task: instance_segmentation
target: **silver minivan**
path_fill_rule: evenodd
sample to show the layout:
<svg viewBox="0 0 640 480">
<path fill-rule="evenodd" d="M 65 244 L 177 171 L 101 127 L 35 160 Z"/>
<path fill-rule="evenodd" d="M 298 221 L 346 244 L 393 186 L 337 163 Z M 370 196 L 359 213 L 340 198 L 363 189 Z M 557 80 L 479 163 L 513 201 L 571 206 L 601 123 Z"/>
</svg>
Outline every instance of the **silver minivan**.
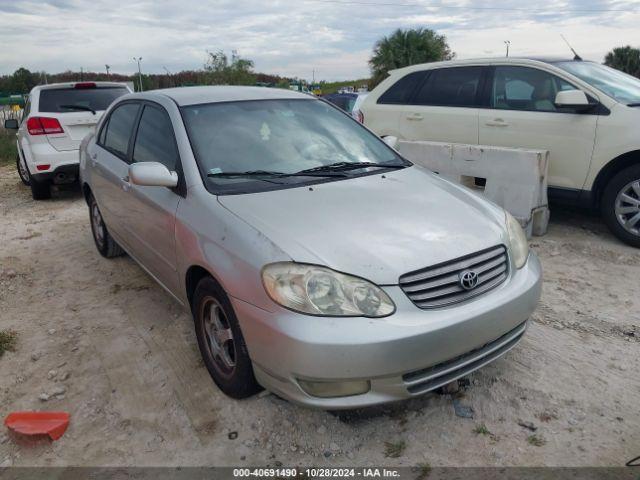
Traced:
<svg viewBox="0 0 640 480">
<path fill-rule="evenodd" d="M 493 361 L 519 343 L 541 293 L 541 268 L 518 223 L 506 211 L 410 162 L 345 113 L 318 98 L 285 90 L 245 87 L 190 87 L 126 95 L 108 109 L 93 135 L 84 139 L 80 156 L 81 183 L 88 204 L 95 245 L 105 258 L 127 253 L 193 315 L 199 347 L 208 371 L 220 389 L 233 398 L 245 398 L 263 387 L 295 402 L 324 409 L 352 408 L 409 398 L 436 389 Z"/>
</svg>

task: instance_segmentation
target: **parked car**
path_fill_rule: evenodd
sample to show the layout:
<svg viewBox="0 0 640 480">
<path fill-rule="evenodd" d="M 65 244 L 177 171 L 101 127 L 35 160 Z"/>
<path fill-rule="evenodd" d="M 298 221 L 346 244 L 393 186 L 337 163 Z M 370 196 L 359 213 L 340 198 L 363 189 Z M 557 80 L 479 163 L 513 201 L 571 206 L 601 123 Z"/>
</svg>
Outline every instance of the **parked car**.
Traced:
<svg viewBox="0 0 640 480">
<path fill-rule="evenodd" d="M 366 97 L 368 93 L 337 93 L 333 94 L 328 94 L 321 97 L 324 99 L 335 105 L 355 118 L 358 119 L 358 108 Z"/>
<path fill-rule="evenodd" d="M 359 122 L 364 124 L 364 118 L 361 109 L 361 107 L 368 95 L 368 92 L 363 92 L 358 94 L 358 96 L 354 104 L 352 109 L 351 116 Z"/>
<path fill-rule="evenodd" d="M 223 86 L 170 89 L 123 96 L 111 105 L 94 134 L 84 139 L 80 154 L 80 173 L 96 247 L 105 258 L 127 253 L 193 314 L 198 344 L 207 369 L 220 389 L 235 399 L 251 395 L 262 386 L 300 404 L 329 409 L 350 408 L 409 398 L 442 386 L 496 359 L 520 341 L 541 293 L 540 261 L 529 249 L 521 227 L 508 213 L 469 191 L 407 161 L 366 128 L 324 101 L 307 95 L 280 89 Z"/>
<path fill-rule="evenodd" d="M 33 198 L 37 200 L 50 198 L 50 185 L 76 182 L 78 175 L 78 152 L 80 143 L 83 137 L 94 128 L 102 114 L 114 99 L 132 92 L 126 84 L 111 82 L 71 82 L 36 86 L 30 92 L 21 123 L 14 119 L 5 120 L 5 128 L 17 130 L 17 151 L 16 166 L 22 182 L 31 187 Z"/>
<path fill-rule="evenodd" d="M 550 199 L 559 202 L 598 208 L 610 229 L 618 238 L 633 246 L 640 247 L 640 137 L 636 129 L 640 119 L 640 80 L 600 64 L 578 60 L 557 60 L 503 58 L 499 59 L 466 60 L 417 65 L 393 71 L 368 97 L 361 108 L 365 124 L 378 134 L 410 141 L 432 141 L 543 149 L 550 151 L 550 162 L 548 182 Z"/>
</svg>

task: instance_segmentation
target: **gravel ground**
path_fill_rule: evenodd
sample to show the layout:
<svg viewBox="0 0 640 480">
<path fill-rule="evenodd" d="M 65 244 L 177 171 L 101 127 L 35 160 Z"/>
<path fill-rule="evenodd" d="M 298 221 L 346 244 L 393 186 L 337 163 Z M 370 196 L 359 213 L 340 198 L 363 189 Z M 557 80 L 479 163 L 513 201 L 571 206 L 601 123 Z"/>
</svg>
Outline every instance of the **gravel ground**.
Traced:
<svg viewBox="0 0 640 480">
<path fill-rule="evenodd" d="M 545 274 L 543 297 L 524 340 L 506 356 L 468 377 L 469 383 L 457 396 L 433 394 L 398 404 L 339 414 L 303 409 L 267 393 L 239 402 L 224 397 L 210 380 L 198 353 L 190 317 L 127 256 L 109 262 L 96 252 L 91 236 L 86 205 L 78 192 L 62 192 L 50 201 L 34 202 L 11 166 L 0 167 L 0 329 L 12 329 L 18 332 L 17 349 L 0 357 L 0 414 L 29 409 L 64 410 L 72 415 L 71 425 L 60 441 L 26 441 L 0 429 L 0 466 L 287 465 L 413 466 L 418 464 L 480 466 L 512 465 L 617 466 L 640 454 L 640 295 L 640 252 L 616 241 L 596 217 L 554 208 L 549 234 L 531 241 L 542 261 Z M 456 416 L 453 401 L 473 410 L 473 419 Z"/>
</svg>

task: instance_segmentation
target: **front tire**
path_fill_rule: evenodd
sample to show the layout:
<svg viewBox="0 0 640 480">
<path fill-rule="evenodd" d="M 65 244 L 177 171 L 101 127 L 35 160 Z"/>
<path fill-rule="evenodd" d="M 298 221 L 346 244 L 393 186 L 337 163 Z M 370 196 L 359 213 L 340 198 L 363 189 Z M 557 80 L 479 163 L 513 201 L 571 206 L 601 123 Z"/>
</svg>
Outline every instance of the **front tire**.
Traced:
<svg viewBox="0 0 640 480">
<path fill-rule="evenodd" d="M 605 222 L 614 235 L 624 242 L 640 249 L 640 165 L 634 165 L 621 171 L 612 178 L 606 186 L 604 190 L 601 205 L 601 210 Z"/>
<path fill-rule="evenodd" d="M 26 165 L 22 160 L 18 153 L 16 156 L 16 167 L 20 178 L 24 185 L 30 186 L 30 174 Z"/>
<path fill-rule="evenodd" d="M 43 200 L 51 198 L 51 190 L 49 181 L 38 181 L 31 177 L 30 178 L 30 184 L 32 195 L 33 200 Z"/>
<path fill-rule="evenodd" d="M 91 228 L 94 241 L 97 249 L 102 256 L 106 258 L 112 258 L 123 255 L 125 252 L 110 235 L 104 222 L 100 211 L 93 195 L 90 195 L 89 202 L 89 208 Z"/>
<path fill-rule="evenodd" d="M 246 398 L 261 390 L 254 376 L 252 365 L 248 352 L 237 318 L 227 295 L 218 283 L 210 277 L 205 277 L 198 283 L 193 298 L 192 308 L 195 324 L 196 334 L 200 351 L 207 370 L 218 387 L 227 395 L 236 399 Z"/>
</svg>

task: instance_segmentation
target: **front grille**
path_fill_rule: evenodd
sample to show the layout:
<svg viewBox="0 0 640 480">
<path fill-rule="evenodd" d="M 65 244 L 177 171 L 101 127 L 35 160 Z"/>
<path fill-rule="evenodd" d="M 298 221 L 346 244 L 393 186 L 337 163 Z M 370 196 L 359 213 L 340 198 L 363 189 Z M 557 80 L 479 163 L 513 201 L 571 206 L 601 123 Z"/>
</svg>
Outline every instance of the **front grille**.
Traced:
<svg viewBox="0 0 640 480">
<path fill-rule="evenodd" d="M 409 393 L 414 394 L 420 394 L 437 388 L 466 375 L 493 361 L 515 346 L 522 337 L 526 329 L 526 321 L 497 339 L 467 353 L 433 366 L 405 374 L 402 378 Z"/>
<path fill-rule="evenodd" d="M 399 280 L 400 287 L 414 304 L 420 308 L 424 309 L 441 307 L 460 302 L 488 291 L 502 283 L 507 277 L 509 268 L 506 248 L 502 244 L 473 254 L 402 275 Z M 466 291 L 460 284 L 460 273 L 466 270 L 471 270 L 478 275 L 478 282 L 475 288 Z"/>
</svg>

